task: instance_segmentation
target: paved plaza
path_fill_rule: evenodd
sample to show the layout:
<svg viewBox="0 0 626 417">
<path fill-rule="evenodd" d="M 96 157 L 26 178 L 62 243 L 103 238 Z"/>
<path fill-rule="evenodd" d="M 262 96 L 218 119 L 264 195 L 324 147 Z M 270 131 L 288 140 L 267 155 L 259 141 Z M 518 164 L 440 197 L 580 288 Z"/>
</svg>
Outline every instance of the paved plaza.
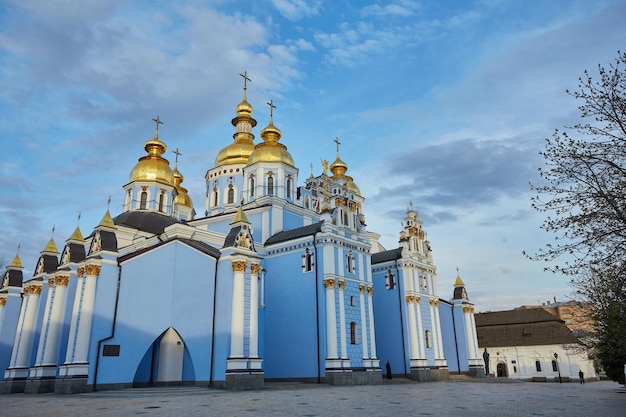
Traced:
<svg viewBox="0 0 626 417">
<path fill-rule="evenodd" d="M 400 380 L 393 380 L 377 386 L 358 386 L 344 387 L 310 384 L 269 384 L 266 390 L 235 392 L 193 387 L 133 389 L 62 396 L 51 394 L 28 395 L 14 394 L 0 396 L 0 416 L 56 417 L 61 416 L 133 416 L 137 415 L 156 416 L 302 416 L 306 417 L 327 416 L 558 416 L 610 417 L 626 415 L 626 389 L 616 383 L 605 381 L 580 384 L 572 382 L 563 384 L 553 383 L 514 382 L 504 383 L 482 381 L 417 383 Z"/>
</svg>

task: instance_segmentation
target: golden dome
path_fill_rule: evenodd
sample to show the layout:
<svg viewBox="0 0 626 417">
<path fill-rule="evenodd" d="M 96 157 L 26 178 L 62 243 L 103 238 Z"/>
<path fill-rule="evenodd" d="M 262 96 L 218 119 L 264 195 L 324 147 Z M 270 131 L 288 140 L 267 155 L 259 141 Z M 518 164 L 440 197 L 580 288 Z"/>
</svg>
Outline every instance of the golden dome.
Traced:
<svg viewBox="0 0 626 417">
<path fill-rule="evenodd" d="M 344 174 L 348 169 L 347 165 L 340 157 L 338 152 L 336 159 L 330 166 L 330 171 L 333 173 L 332 178 L 336 180 L 340 178 L 345 178 L 347 181 L 347 188 L 352 192 L 360 196 L 360 190 L 357 185 L 353 182 L 353 178 Z"/>
<path fill-rule="evenodd" d="M 184 181 L 184 177 L 179 171 L 175 165 L 173 172 L 173 177 L 174 185 L 178 193 L 174 199 L 174 203 L 177 204 L 189 207 L 192 207 L 192 201 L 187 193 L 187 189 L 179 185 Z"/>
<path fill-rule="evenodd" d="M 168 147 L 158 139 L 158 121 L 157 128 L 153 139 L 145 142 L 144 147 L 148 155 L 141 157 L 136 165 L 131 172 L 130 177 L 130 182 L 141 181 L 159 182 L 168 185 L 173 185 L 173 178 L 171 169 L 168 160 L 162 157 Z"/>
<path fill-rule="evenodd" d="M 281 162 L 291 166 L 295 167 L 295 164 L 285 145 L 278 143 L 281 138 L 281 131 L 273 125 L 272 116 L 270 114 L 270 123 L 261 132 L 261 137 L 263 141 L 255 146 L 253 153 L 250 156 L 247 163 L 250 165 L 259 162 Z"/>
<path fill-rule="evenodd" d="M 346 176 L 346 177 L 348 180 L 347 186 L 349 190 L 357 195 L 361 196 L 359 187 L 354 183 L 352 177 Z"/>
<path fill-rule="evenodd" d="M 231 122 L 237 129 L 236 133 L 233 136 L 234 142 L 220 150 L 215 161 L 216 166 L 236 164 L 243 164 L 247 163 L 249 156 L 254 150 L 254 134 L 251 133 L 251 129 L 257 125 L 257 121 L 251 117 L 253 109 L 251 105 L 247 102 L 245 90 L 242 102 L 236 107 L 237 115 Z"/>
</svg>

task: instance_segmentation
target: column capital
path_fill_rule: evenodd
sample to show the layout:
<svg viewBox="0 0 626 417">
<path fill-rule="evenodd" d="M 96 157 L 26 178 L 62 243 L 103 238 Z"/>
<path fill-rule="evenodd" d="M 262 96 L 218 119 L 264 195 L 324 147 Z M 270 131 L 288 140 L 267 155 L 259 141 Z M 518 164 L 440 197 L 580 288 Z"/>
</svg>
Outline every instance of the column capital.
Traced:
<svg viewBox="0 0 626 417">
<path fill-rule="evenodd" d="M 67 286 L 69 282 L 69 276 L 63 275 L 59 275 L 61 276 L 57 276 L 55 281 L 57 286 Z"/>
<path fill-rule="evenodd" d="M 25 289 L 24 294 L 26 295 L 27 293 L 31 295 L 40 295 L 42 291 L 42 287 L 40 286 L 31 285 Z"/>
<path fill-rule="evenodd" d="M 83 267 L 79 267 L 77 270 L 78 279 L 79 278 L 83 278 L 84 276 L 85 268 Z"/>
<path fill-rule="evenodd" d="M 360 284 L 359 286 L 359 290 L 360 294 L 364 294 L 365 289 L 365 285 L 364 284 Z"/>
<path fill-rule="evenodd" d="M 407 295 L 405 298 L 405 299 L 408 304 L 412 304 L 415 300 L 415 296 L 413 295 Z"/>
<path fill-rule="evenodd" d="M 464 306 L 463 308 L 463 312 L 466 313 L 473 313 L 474 311 L 474 307 L 468 306 Z"/>
<path fill-rule="evenodd" d="M 53 287 L 55 282 L 55 278 L 54 277 L 50 277 L 52 278 L 49 278 L 47 282 L 49 287 L 51 288 Z"/>
<path fill-rule="evenodd" d="M 421 301 L 421 297 L 418 295 L 416 295 L 415 297 L 415 301 L 418 305 Z"/>
<path fill-rule="evenodd" d="M 372 287 L 374 286 L 368 286 L 367 289 L 368 295 L 371 296 L 372 296 L 374 288 Z"/>
<path fill-rule="evenodd" d="M 232 261 L 232 264 L 233 272 L 245 272 L 247 266 L 247 262 L 242 260 L 234 260 L 236 261 Z"/>
<path fill-rule="evenodd" d="M 0 298 L 0 306 L 5 306 L 7 301 L 7 298 Z"/>
<path fill-rule="evenodd" d="M 344 290 L 345 285 L 345 281 L 343 280 L 339 280 L 338 284 L 339 290 Z"/>
<path fill-rule="evenodd" d="M 87 277 L 88 276 L 93 276 L 98 277 L 101 269 L 101 265 L 95 264 L 87 264 L 85 268 Z"/>
<path fill-rule="evenodd" d="M 261 269 L 261 265 L 257 263 L 252 263 L 250 267 L 252 275 L 253 274 L 258 275 Z"/>
<path fill-rule="evenodd" d="M 336 281 L 336 280 L 332 278 L 329 278 L 324 280 L 324 284 L 326 289 L 331 289 L 335 287 Z"/>
<path fill-rule="evenodd" d="M 432 307 L 433 306 L 437 307 L 439 304 L 439 300 L 431 299 L 430 299 L 429 303 Z"/>
</svg>

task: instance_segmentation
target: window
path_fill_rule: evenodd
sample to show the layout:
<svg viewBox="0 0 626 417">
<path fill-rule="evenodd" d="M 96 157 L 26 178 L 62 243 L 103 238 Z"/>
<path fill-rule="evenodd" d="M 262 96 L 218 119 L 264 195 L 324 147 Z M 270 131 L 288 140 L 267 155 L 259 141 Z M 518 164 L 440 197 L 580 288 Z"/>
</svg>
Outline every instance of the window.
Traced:
<svg viewBox="0 0 626 417">
<path fill-rule="evenodd" d="M 214 188 L 213 193 L 213 207 L 218 206 L 218 192 L 217 188 Z"/>
<path fill-rule="evenodd" d="M 254 176 L 252 173 L 250 176 L 250 197 L 254 197 L 254 191 L 255 185 Z"/>
<path fill-rule="evenodd" d="M 287 185 L 286 196 L 287 198 L 291 198 L 291 191 L 292 183 L 291 176 L 288 176 L 287 181 Z"/>
<path fill-rule="evenodd" d="M 274 193 L 274 180 L 272 172 L 271 171 L 268 175 L 267 182 L 267 195 L 273 195 Z"/>
<path fill-rule="evenodd" d="M 357 326 L 356 322 L 351 322 L 350 325 L 350 336 L 351 344 L 357 344 Z"/>
<path fill-rule="evenodd" d="M 537 372 L 541 372 L 541 364 L 539 360 L 537 360 L 536 362 L 535 360 L 535 364 L 536 370 Z"/>
<path fill-rule="evenodd" d="M 432 348 L 432 345 L 431 334 L 430 330 L 426 330 L 425 333 L 425 340 L 426 348 Z"/>
<path fill-rule="evenodd" d="M 355 298 L 354 296 L 350 296 L 350 306 L 355 306 Z"/>
<path fill-rule="evenodd" d="M 386 283 L 386 288 L 389 290 L 393 290 L 391 289 L 395 288 L 394 274 L 392 273 L 391 269 L 389 269 L 385 277 Z"/>
<path fill-rule="evenodd" d="M 142 210 L 145 210 L 147 206 L 147 196 L 148 196 L 146 191 L 142 191 L 141 195 L 140 196 L 140 207 L 138 207 Z"/>
<path fill-rule="evenodd" d="M 557 364 L 555 360 L 552 360 L 552 371 L 554 372 L 558 372 Z"/>
<path fill-rule="evenodd" d="M 303 267 L 303 272 L 310 272 L 312 271 L 312 267 L 314 264 L 312 260 L 313 259 L 313 255 L 308 248 L 307 248 L 302 256 L 303 260 L 303 262 L 302 269 Z"/>
<path fill-rule="evenodd" d="M 158 210 L 162 212 L 164 211 L 164 201 L 165 195 L 164 197 L 164 192 L 161 192 L 160 196 L 159 194 L 159 205 Z"/>
<path fill-rule="evenodd" d="M 127 195 L 126 193 L 125 204 L 125 209 L 127 212 L 130 208 L 131 200 L 131 191 L 129 188 Z"/>
<path fill-rule="evenodd" d="M 354 274 L 356 270 L 355 262 L 355 258 L 352 253 L 352 250 L 350 250 L 347 256 L 347 272 L 350 273 Z"/>
<path fill-rule="evenodd" d="M 227 204 L 233 204 L 234 202 L 234 189 L 232 185 L 233 184 L 229 185 L 227 197 Z"/>
<path fill-rule="evenodd" d="M 310 200 L 308 195 L 306 195 L 304 199 L 304 208 L 306 209 L 310 209 Z"/>
<path fill-rule="evenodd" d="M 422 274 L 421 277 L 421 282 L 422 290 L 426 290 L 427 288 L 427 279 L 426 274 Z"/>
</svg>

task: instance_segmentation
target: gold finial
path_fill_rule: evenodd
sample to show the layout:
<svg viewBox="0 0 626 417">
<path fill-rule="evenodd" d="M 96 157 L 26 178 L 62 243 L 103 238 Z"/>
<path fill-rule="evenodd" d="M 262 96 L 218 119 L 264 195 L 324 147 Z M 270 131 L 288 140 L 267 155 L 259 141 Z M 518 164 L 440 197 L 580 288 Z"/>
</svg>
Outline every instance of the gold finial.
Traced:
<svg viewBox="0 0 626 417">
<path fill-rule="evenodd" d="M 336 143 L 336 152 L 338 156 L 339 153 L 339 146 L 341 143 L 338 138 L 337 136 L 336 138 L 332 141 Z"/>
<path fill-rule="evenodd" d="M 81 212 L 79 212 L 77 218 L 77 226 L 79 226 L 81 217 Z"/>
<path fill-rule="evenodd" d="M 247 75 L 247 70 L 243 71 L 245 72 L 238 74 L 243 78 L 244 82 L 244 95 L 247 88 L 247 82 L 251 82 L 251 80 Z"/>
<path fill-rule="evenodd" d="M 51 233 L 51 238 L 55 237 L 54 236 L 55 230 L 55 225 L 53 225 Z"/>
<path fill-rule="evenodd" d="M 179 156 L 183 154 L 181 153 L 180 153 L 178 148 L 176 148 L 176 150 L 172 152 L 175 154 L 176 154 L 175 161 L 175 165 L 177 168 L 178 158 Z"/>
<path fill-rule="evenodd" d="M 273 116 L 273 109 L 278 108 L 273 104 L 273 100 L 271 100 L 267 103 L 266 103 L 270 108 L 270 123 L 271 123 Z"/>
<path fill-rule="evenodd" d="M 157 117 L 152 119 L 156 124 L 156 128 L 154 138 L 154 140 L 159 140 L 158 138 L 159 124 L 164 124 L 161 120 L 160 122 L 160 118 L 158 115 Z"/>
</svg>

